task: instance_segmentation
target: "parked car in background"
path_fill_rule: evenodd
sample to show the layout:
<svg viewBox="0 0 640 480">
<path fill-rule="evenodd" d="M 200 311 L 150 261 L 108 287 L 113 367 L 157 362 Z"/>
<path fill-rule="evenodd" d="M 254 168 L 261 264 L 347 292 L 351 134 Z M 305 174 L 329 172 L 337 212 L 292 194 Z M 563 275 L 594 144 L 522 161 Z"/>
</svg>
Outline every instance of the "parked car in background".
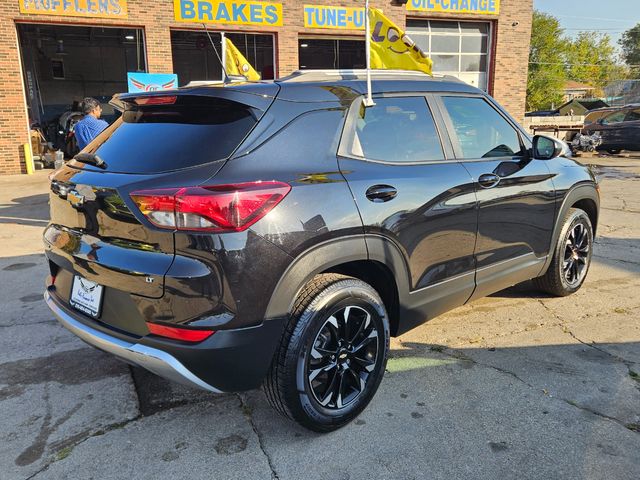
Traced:
<svg viewBox="0 0 640 480">
<path fill-rule="evenodd" d="M 582 130 L 582 134 L 591 135 L 598 134 L 601 138 L 601 144 L 597 149 L 613 154 L 617 154 L 624 150 L 630 150 L 635 151 L 640 150 L 640 105 L 635 104 L 625 106 L 609 112 L 594 121 L 592 116 L 588 125 L 585 118 L 585 124 Z M 599 112 L 595 111 L 589 114 L 599 115 Z"/>
<path fill-rule="evenodd" d="M 305 71 L 271 82 L 217 85 L 121 96 L 123 116 L 51 178 L 51 221 L 43 235 L 50 272 L 45 293 L 46 303 L 62 324 L 87 343 L 167 378 L 214 392 L 248 390 L 262 386 L 274 409 L 315 431 L 328 432 L 349 423 L 368 405 L 383 378 L 392 335 L 397 336 L 446 311 L 528 279 L 550 294 L 562 296 L 578 291 L 588 274 L 600 200 L 591 170 L 571 159 L 566 144 L 548 137 L 530 137 L 487 93 L 449 77 L 431 77 L 414 72 L 373 72 L 374 106 L 366 105 L 364 71 Z"/>
</svg>

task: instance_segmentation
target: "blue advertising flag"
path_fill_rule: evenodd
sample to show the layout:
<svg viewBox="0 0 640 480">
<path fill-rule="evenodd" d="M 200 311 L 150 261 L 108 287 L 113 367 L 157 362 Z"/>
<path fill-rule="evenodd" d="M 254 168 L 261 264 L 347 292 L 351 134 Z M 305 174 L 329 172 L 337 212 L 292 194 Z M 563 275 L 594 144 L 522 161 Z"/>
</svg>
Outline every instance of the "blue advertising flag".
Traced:
<svg viewBox="0 0 640 480">
<path fill-rule="evenodd" d="M 128 86 L 128 93 L 143 92 L 147 92 L 174 89 L 178 87 L 178 78 L 176 74 L 137 73 L 133 72 L 127 72 Z"/>
</svg>

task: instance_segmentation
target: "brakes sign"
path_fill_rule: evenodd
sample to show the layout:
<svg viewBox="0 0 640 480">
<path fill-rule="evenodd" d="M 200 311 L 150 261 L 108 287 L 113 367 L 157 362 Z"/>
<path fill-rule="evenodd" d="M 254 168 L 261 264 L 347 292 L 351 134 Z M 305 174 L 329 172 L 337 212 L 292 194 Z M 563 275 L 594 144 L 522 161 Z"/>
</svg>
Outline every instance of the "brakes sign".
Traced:
<svg viewBox="0 0 640 480">
<path fill-rule="evenodd" d="M 177 21 L 187 22 L 244 25 L 282 26 L 282 3 L 255 1 L 221 0 L 174 0 L 174 14 Z"/>
</svg>

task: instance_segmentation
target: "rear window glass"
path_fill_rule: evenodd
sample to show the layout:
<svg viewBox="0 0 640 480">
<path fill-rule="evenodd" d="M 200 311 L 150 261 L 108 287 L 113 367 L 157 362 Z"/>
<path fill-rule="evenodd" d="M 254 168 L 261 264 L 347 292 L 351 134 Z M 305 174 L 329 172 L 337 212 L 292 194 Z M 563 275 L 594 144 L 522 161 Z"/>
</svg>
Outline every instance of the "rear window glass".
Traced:
<svg viewBox="0 0 640 480">
<path fill-rule="evenodd" d="M 128 106 L 122 116 L 87 146 L 86 151 L 96 154 L 107 163 L 107 171 L 131 173 L 155 173 L 176 170 L 199 165 L 226 158 L 232 153 L 255 124 L 262 112 L 252 107 L 236 102 L 220 98 L 187 96 L 178 96 L 175 104 L 140 106 Z"/>
</svg>

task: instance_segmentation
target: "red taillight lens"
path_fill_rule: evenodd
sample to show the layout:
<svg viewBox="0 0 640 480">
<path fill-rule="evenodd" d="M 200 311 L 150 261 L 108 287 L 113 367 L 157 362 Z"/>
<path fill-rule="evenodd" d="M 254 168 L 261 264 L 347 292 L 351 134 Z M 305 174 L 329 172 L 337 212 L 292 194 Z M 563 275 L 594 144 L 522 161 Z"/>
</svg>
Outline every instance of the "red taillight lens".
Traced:
<svg viewBox="0 0 640 480">
<path fill-rule="evenodd" d="M 291 188 L 287 183 L 273 181 L 245 183 L 202 187 L 189 187 L 174 189 L 147 190 L 132 192 L 131 197 L 143 214 L 156 226 L 169 229 L 221 232 L 228 231 L 242 231 L 258 221 L 277 205 L 289 192 Z"/>
<path fill-rule="evenodd" d="M 149 96 L 145 97 L 139 97 L 134 100 L 137 105 L 171 105 L 175 103 L 177 99 L 177 96 Z"/>
<path fill-rule="evenodd" d="M 191 342 L 199 342 L 204 340 L 211 336 L 215 332 L 211 330 L 198 330 L 183 328 L 166 326 L 149 322 L 146 322 L 148 328 L 151 334 L 182 341 Z"/>
</svg>

